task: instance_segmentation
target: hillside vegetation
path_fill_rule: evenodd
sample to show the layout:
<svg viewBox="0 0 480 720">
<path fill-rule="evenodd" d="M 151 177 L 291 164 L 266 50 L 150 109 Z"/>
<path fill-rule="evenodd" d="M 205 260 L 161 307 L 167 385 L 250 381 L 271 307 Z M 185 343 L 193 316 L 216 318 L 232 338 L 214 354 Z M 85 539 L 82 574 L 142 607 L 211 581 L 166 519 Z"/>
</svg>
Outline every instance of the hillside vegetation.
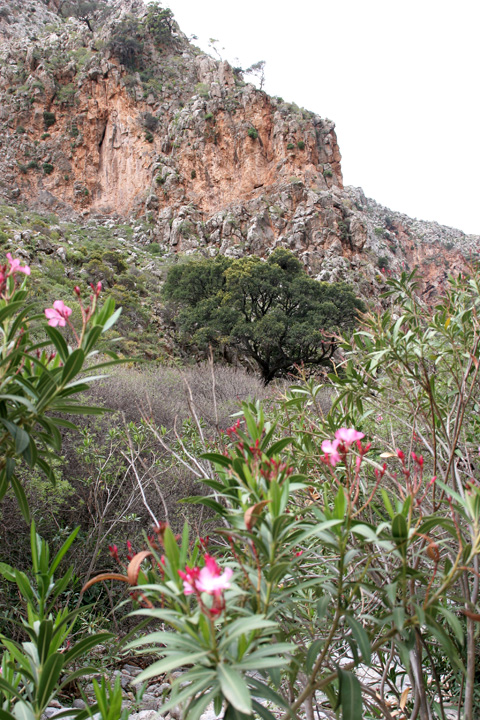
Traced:
<svg viewBox="0 0 480 720">
<path fill-rule="evenodd" d="M 377 720 L 476 720 L 478 711 L 480 501 L 479 458 L 480 281 L 477 270 L 480 238 L 390 211 L 344 184 L 334 122 L 263 91 L 262 60 L 252 66 L 260 75 L 260 89 L 248 82 L 249 72 L 205 55 L 184 36 L 168 8 L 139 0 L 0 0 L 0 540 L 0 720 L 41 720 L 56 715 L 74 720 L 254 720 Z"/>
</svg>

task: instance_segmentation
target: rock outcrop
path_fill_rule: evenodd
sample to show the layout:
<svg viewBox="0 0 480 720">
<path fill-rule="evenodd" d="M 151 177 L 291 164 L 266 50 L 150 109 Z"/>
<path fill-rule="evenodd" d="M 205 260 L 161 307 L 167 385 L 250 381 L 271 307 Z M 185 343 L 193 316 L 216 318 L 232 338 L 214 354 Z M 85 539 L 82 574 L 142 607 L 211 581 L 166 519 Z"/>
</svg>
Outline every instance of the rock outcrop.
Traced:
<svg viewBox="0 0 480 720">
<path fill-rule="evenodd" d="M 426 293 L 441 285 L 448 271 L 460 270 L 480 246 L 480 238 L 394 213 L 365 198 L 361 190 L 343 187 L 339 149 L 333 123 L 245 84 L 241 71 L 205 55 L 190 43 L 167 12 L 146 7 L 140 0 L 115 0 L 103 8 L 103 17 L 93 15 L 87 24 L 75 18 L 60 18 L 56 0 L 3 0 L 0 9 L 1 58 L 0 75 L 0 191 L 7 199 L 81 221 L 98 215 L 143 218 L 150 224 L 150 238 L 165 253 L 223 253 L 237 257 L 249 252 L 265 256 L 279 244 L 294 250 L 317 279 L 354 281 L 364 294 L 375 296 L 389 274 L 419 266 Z"/>
</svg>

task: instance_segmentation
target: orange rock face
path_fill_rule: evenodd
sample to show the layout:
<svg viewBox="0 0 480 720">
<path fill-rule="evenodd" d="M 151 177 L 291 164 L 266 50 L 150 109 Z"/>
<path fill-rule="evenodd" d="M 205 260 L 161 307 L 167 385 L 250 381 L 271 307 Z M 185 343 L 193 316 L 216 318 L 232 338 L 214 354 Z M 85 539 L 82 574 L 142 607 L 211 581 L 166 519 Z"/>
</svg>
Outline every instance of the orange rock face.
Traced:
<svg viewBox="0 0 480 720">
<path fill-rule="evenodd" d="M 343 187 L 340 153 L 333 123 L 245 84 L 240 72 L 201 53 L 174 27 L 167 43 L 159 43 L 145 31 L 147 8 L 138 0 L 115 0 L 113 15 L 92 34 L 79 22 L 60 23 L 39 41 L 27 42 L 22 28 L 36 2 L 39 18 L 35 33 L 54 19 L 55 1 L 48 8 L 38 0 L 18 0 L 12 11 L 18 24 L 1 25 L 3 64 L 0 68 L 0 192 L 8 198 L 79 219 L 97 214 L 148 219 L 151 238 L 166 252 L 224 253 L 235 257 L 250 252 L 265 256 L 278 244 L 294 250 L 317 279 L 354 281 L 367 294 L 377 294 L 387 276 L 418 265 L 427 289 L 441 283 L 447 269 L 460 269 L 479 238 L 468 238 L 458 231 L 410 219 L 369 202 L 360 190 Z M 132 16 L 142 32 L 142 53 L 133 64 L 123 65 L 110 42 L 120 24 Z"/>
</svg>

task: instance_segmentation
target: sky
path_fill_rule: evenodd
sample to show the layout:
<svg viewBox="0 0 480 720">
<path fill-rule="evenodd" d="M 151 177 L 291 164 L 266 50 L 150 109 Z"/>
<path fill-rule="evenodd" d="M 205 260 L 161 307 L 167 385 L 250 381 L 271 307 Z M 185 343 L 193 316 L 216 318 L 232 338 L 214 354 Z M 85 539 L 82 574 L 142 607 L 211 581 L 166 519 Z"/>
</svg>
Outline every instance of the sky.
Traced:
<svg viewBox="0 0 480 720">
<path fill-rule="evenodd" d="M 423 220 L 434 221 L 480 235 L 480 47 L 478 37 L 480 26 L 480 0 L 289 0 L 238 0 L 164 0 L 163 5 L 171 8 L 184 33 L 198 37 L 194 43 L 211 54 L 209 39 L 215 39 L 219 54 L 233 65 L 246 68 L 258 60 L 266 60 L 264 90 L 335 121 L 345 184 L 362 187 L 367 196 L 392 209 Z"/>
</svg>

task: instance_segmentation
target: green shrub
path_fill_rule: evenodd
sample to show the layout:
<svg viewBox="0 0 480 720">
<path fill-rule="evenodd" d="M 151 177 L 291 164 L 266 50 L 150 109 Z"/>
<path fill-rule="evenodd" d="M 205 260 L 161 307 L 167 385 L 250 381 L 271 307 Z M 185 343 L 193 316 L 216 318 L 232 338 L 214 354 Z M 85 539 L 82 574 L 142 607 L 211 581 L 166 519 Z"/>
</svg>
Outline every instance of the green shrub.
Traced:
<svg viewBox="0 0 480 720">
<path fill-rule="evenodd" d="M 154 137 L 150 131 L 146 131 L 145 134 L 145 140 L 150 143 L 153 143 L 154 139 Z"/>
<path fill-rule="evenodd" d="M 255 127 L 250 127 L 247 132 L 248 137 L 255 140 L 258 138 L 258 132 Z"/>
<path fill-rule="evenodd" d="M 209 93 L 209 87 L 207 84 L 203 83 L 198 83 L 195 87 L 195 89 L 196 93 L 202 97 L 208 97 Z"/>
<path fill-rule="evenodd" d="M 39 165 L 37 161 L 33 160 L 27 164 L 27 168 L 30 169 L 39 169 Z"/>
<path fill-rule="evenodd" d="M 44 140 L 45 140 L 51 137 L 52 136 L 48 133 L 44 133 L 41 135 L 41 139 Z"/>
<path fill-rule="evenodd" d="M 377 265 L 381 270 L 383 269 L 387 269 L 389 265 L 389 261 L 388 257 L 384 256 L 380 256 L 377 261 Z"/>
<path fill-rule="evenodd" d="M 25 128 L 21 125 L 18 125 L 15 132 L 20 135 L 26 133 L 26 132 Z"/>
<path fill-rule="evenodd" d="M 385 232 L 384 228 L 380 227 L 375 227 L 374 232 L 376 236 L 383 237 L 383 236 L 385 233 Z"/>
<path fill-rule="evenodd" d="M 246 257 L 233 261 L 223 257 L 212 260 L 193 260 L 171 267 L 164 288 L 164 296 L 177 304 L 178 319 L 176 324 L 184 341 L 200 348 L 228 343 L 256 361 L 265 385 L 284 373 L 293 372 L 295 365 L 302 363 L 313 365 L 328 365 L 337 345 L 332 338 L 325 340 L 323 330 L 330 329 L 332 335 L 343 330 L 347 331 L 355 325 L 358 310 L 364 310 L 364 305 L 347 285 L 340 283 L 319 283 L 307 276 L 302 265 L 291 252 L 278 248 L 263 262 L 257 257 Z M 188 221 L 184 221 L 180 228 L 181 235 L 188 237 L 185 227 Z M 193 224 L 189 223 L 188 233 L 194 232 Z"/>
<path fill-rule="evenodd" d="M 73 83 L 69 83 L 69 84 L 61 86 L 57 89 L 56 100 L 59 104 L 70 105 L 73 103 L 75 94 L 77 91 L 77 86 Z"/>
<path fill-rule="evenodd" d="M 56 116 L 53 112 L 45 111 L 43 113 L 43 118 L 45 127 L 48 128 L 55 124 L 56 120 Z"/>
<path fill-rule="evenodd" d="M 214 116 L 212 112 L 208 112 L 205 116 L 205 121 L 209 121 L 209 120 L 213 119 Z"/>
<path fill-rule="evenodd" d="M 125 16 L 115 27 L 108 46 L 113 54 L 124 66 L 130 70 L 142 70 L 143 56 L 145 37 L 145 30 L 139 20 L 131 16 Z"/>
<path fill-rule="evenodd" d="M 297 147 L 301 150 L 304 150 L 305 148 L 305 142 L 303 140 L 299 140 L 297 143 Z"/>
<path fill-rule="evenodd" d="M 290 142 L 289 142 L 286 147 L 287 147 L 287 150 L 294 150 L 295 146 L 294 143 Z"/>
<path fill-rule="evenodd" d="M 43 170 L 44 174 L 49 175 L 53 172 L 54 168 L 54 167 L 51 163 L 45 162 L 42 165 Z"/>
<path fill-rule="evenodd" d="M 196 171 L 194 168 L 191 172 L 191 178 L 192 180 L 196 179 L 197 175 Z"/>
<path fill-rule="evenodd" d="M 329 169 L 325 169 L 323 172 L 324 177 L 329 177 L 327 178 L 333 177 L 333 172 Z"/>
</svg>

